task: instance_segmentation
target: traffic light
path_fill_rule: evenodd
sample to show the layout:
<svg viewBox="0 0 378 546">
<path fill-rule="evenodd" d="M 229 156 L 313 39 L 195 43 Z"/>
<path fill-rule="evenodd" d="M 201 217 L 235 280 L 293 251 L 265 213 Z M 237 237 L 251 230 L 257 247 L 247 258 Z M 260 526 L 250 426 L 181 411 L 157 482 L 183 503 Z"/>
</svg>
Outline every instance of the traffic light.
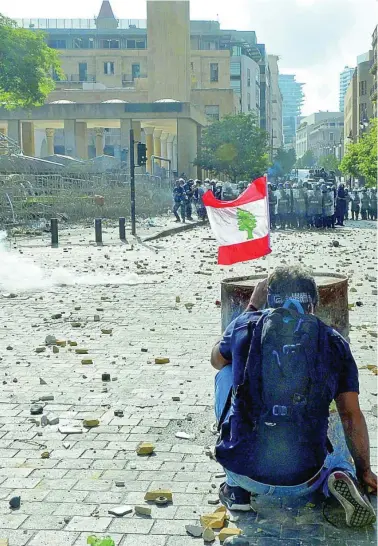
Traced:
<svg viewBox="0 0 378 546">
<path fill-rule="evenodd" d="M 138 143 L 137 146 L 137 162 L 138 166 L 142 166 L 146 165 L 147 161 L 147 152 L 146 145 L 142 143 Z"/>
</svg>

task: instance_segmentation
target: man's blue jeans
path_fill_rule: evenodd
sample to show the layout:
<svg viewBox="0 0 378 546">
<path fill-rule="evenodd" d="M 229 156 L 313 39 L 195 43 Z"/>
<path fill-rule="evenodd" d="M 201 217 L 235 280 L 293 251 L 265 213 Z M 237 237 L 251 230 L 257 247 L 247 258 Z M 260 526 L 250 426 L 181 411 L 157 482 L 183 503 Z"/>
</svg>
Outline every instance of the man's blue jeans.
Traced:
<svg viewBox="0 0 378 546">
<path fill-rule="evenodd" d="M 331 473 L 337 469 L 347 471 L 355 476 L 355 468 L 352 462 L 351 456 L 346 443 L 340 420 L 338 419 L 331 436 L 331 440 L 333 444 L 334 450 L 332 454 L 328 454 L 322 469 L 319 474 L 319 478 L 310 486 L 306 483 L 293 486 L 273 486 L 255 481 L 248 477 L 231 472 L 225 469 L 226 477 L 226 481 L 229 486 L 237 486 L 254 494 L 271 496 L 276 497 L 298 497 L 310 495 L 320 489 L 326 497 L 330 496 L 328 485 L 328 478 Z M 219 421 L 226 403 L 232 384 L 232 366 L 228 365 L 221 370 L 215 377 L 215 413 L 217 421 Z"/>
</svg>

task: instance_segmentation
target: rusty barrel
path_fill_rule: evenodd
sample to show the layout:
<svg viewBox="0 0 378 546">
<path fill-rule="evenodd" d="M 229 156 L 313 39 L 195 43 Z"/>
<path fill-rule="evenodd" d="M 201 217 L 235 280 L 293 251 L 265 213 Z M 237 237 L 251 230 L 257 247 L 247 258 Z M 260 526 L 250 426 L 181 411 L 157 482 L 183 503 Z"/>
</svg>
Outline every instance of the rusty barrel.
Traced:
<svg viewBox="0 0 378 546">
<path fill-rule="evenodd" d="M 327 324 L 333 327 L 338 331 L 346 338 L 348 338 L 349 330 L 348 287 L 348 280 L 345 276 L 334 273 L 314 273 L 314 277 L 319 291 L 319 304 L 316 310 L 316 315 Z M 227 325 L 246 309 L 252 294 L 257 283 L 267 277 L 261 274 L 252 276 L 225 279 L 221 284 L 221 298 L 222 332 L 226 329 Z"/>
</svg>

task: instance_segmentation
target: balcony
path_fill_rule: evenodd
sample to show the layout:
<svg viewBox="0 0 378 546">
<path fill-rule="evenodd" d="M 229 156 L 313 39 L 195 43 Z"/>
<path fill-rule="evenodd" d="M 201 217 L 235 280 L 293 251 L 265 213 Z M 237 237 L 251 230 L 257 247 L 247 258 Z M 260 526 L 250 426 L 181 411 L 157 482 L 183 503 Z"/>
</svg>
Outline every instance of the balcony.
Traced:
<svg viewBox="0 0 378 546">
<path fill-rule="evenodd" d="M 56 83 L 75 83 L 90 82 L 95 83 L 96 81 L 96 76 L 87 74 L 81 76 L 76 74 L 65 74 L 63 78 L 58 79 L 60 78 L 55 77 L 53 78 Z"/>
<path fill-rule="evenodd" d="M 147 74 L 141 73 L 142 74 L 138 74 L 138 76 L 134 76 L 131 74 L 122 74 L 122 82 L 123 86 L 127 87 L 128 86 L 134 86 L 136 81 L 134 80 L 147 78 Z"/>
</svg>

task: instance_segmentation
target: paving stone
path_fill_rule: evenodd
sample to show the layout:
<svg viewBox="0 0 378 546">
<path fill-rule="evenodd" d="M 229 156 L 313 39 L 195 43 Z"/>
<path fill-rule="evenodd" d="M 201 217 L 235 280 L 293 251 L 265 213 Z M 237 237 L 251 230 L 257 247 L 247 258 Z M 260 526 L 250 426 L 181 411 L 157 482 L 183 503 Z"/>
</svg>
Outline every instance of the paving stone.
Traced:
<svg viewBox="0 0 378 546">
<path fill-rule="evenodd" d="M 12 513 L 13 514 L 5 515 L 0 515 L 0 530 L 7 529 L 17 529 L 24 523 L 28 516 L 24 514 L 20 514 Z"/>
<path fill-rule="evenodd" d="M 79 534 L 77 533 L 72 533 L 64 531 L 57 533 L 53 531 L 41 531 L 34 536 L 34 537 L 28 544 L 28 546 L 73 546 Z"/>
<path fill-rule="evenodd" d="M 114 519 L 110 525 L 108 529 L 109 535 L 113 532 L 117 533 L 138 534 L 148 534 L 152 527 L 154 522 L 148 519 L 134 518 L 121 518 L 119 519 Z"/>
<path fill-rule="evenodd" d="M 64 518 L 60 516 L 45 516 L 41 517 L 40 515 L 31 515 L 22 525 L 22 529 L 39 530 L 58 530 L 62 529 L 65 525 Z"/>
<path fill-rule="evenodd" d="M 87 517 L 74 516 L 70 521 L 65 528 L 66 531 L 81 531 L 79 532 L 87 531 L 93 533 L 105 532 L 109 526 L 112 520 L 112 517 L 103 517 L 99 518 Z"/>
</svg>

